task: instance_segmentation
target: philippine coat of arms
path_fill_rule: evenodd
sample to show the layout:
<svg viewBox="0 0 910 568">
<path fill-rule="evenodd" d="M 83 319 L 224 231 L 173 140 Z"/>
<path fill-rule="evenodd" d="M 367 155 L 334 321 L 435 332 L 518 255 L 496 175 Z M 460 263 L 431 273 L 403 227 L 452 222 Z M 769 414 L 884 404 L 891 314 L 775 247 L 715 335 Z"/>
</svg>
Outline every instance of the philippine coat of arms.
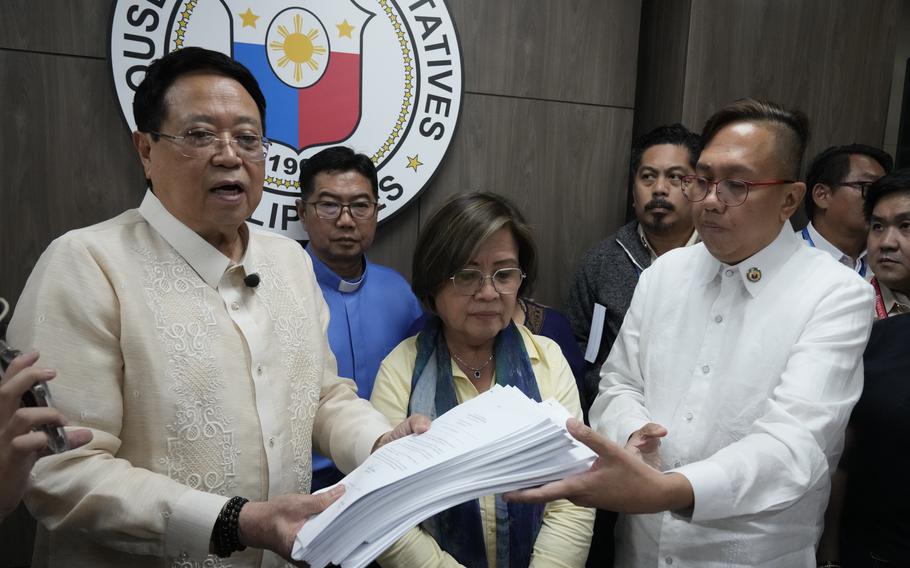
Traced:
<svg viewBox="0 0 910 568">
<path fill-rule="evenodd" d="M 298 240 L 306 239 L 293 202 L 299 195 L 300 162 L 328 145 L 345 144 L 372 157 L 379 171 L 380 221 L 390 218 L 428 186 L 452 140 L 460 112 L 463 89 L 462 61 L 456 29 L 444 0 L 154 0 L 118 0 L 112 10 L 110 57 L 113 79 L 124 118 L 131 129 L 135 129 L 131 109 L 134 92 L 152 61 L 171 51 L 194 45 L 227 53 L 254 73 L 267 99 L 266 135 L 272 142 L 267 162 L 264 198 L 249 220 Z"/>
</svg>

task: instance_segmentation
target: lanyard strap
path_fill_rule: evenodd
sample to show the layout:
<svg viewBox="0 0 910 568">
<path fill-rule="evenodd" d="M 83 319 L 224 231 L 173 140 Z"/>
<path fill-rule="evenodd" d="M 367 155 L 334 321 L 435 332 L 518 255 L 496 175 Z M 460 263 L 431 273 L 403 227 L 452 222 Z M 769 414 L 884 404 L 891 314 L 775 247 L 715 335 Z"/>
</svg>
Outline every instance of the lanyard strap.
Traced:
<svg viewBox="0 0 910 568">
<path fill-rule="evenodd" d="M 816 246 L 808 230 L 808 227 L 804 227 L 801 232 L 802 234 L 803 239 L 807 241 L 810 247 L 815 248 L 816 248 Z"/>
<path fill-rule="evenodd" d="M 875 297 L 875 311 L 877 319 L 886 319 L 888 316 L 884 303 L 880 286 L 877 280 L 877 278 L 873 277 L 871 283 L 874 289 Z"/>
</svg>

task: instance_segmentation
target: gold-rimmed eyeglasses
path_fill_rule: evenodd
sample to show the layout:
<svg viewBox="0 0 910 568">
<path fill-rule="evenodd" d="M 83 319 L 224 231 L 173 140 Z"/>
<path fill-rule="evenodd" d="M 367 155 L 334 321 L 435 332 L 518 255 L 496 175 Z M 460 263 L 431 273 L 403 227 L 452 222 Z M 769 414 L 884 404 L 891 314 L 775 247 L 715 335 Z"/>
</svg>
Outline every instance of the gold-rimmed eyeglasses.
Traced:
<svg viewBox="0 0 910 568">
<path fill-rule="evenodd" d="M 180 150 L 183 156 L 191 159 L 208 158 L 220 151 L 223 146 L 231 145 L 238 156 L 244 160 L 252 162 L 264 161 L 267 157 L 270 141 L 266 138 L 257 134 L 240 134 L 221 139 L 213 132 L 207 130 L 197 129 L 189 131 L 182 135 L 174 135 L 156 131 L 150 131 L 149 134 L 163 138 L 176 145 Z"/>
<path fill-rule="evenodd" d="M 475 269 L 463 269 L 458 271 L 450 278 L 457 293 L 461 295 L 472 296 L 482 289 L 486 279 L 490 279 L 493 288 L 500 294 L 509 295 L 517 293 L 526 275 L 520 268 L 500 268 L 488 276 L 479 270 Z"/>
</svg>

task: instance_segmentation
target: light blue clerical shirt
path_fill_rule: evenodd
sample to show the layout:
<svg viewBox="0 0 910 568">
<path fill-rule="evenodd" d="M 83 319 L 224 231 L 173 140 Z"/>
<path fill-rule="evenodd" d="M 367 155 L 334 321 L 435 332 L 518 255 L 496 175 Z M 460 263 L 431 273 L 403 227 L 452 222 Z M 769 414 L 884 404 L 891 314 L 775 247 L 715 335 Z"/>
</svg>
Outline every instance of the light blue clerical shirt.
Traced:
<svg viewBox="0 0 910 568">
<path fill-rule="evenodd" d="M 305 250 L 310 254 L 316 277 L 330 312 L 328 331 L 329 344 L 337 360 L 339 376 L 353 379 L 357 384 L 359 396 L 366 399 L 370 397 L 377 372 L 382 361 L 401 341 L 419 332 L 423 325 L 424 313 L 408 282 L 393 269 L 372 263 L 365 259 L 364 272 L 357 281 L 348 281 L 341 278 L 319 260 L 308 245 Z M 314 454 L 313 470 L 319 470 L 332 465 L 327 458 Z"/>
</svg>

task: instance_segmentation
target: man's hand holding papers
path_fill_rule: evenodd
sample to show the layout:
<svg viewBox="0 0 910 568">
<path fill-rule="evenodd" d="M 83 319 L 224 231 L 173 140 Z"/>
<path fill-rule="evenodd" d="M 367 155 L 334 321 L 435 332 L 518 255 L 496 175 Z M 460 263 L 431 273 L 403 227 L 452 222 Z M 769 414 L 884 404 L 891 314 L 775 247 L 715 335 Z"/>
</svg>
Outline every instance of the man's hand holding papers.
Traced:
<svg viewBox="0 0 910 568">
<path fill-rule="evenodd" d="M 328 490 L 312 495 L 291 494 L 279 496 L 268 501 L 246 503 L 241 510 L 238 520 L 240 540 L 245 546 L 275 551 L 296 566 L 309 566 L 305 563 L 292 561 L 291 552 L 297 535 L 305 523 L 334 503 L 345 493 L 345 485 L 338 484 Z M 421 415 L 413 415 L 375 441 L 373 453 L 383 446 L 401 438 L 426 432 L 430 426 L 430 419 Z"/>
<path fill-rule="evenodd" d="M 292 494 L 279 496 L 263 502 L 248 502 L 241 510 L 238 521 L 240 539 L 244 546 L 272 550 L 287 560 L 291 560 L 291 551 L 297 532 L 310 518 L 324 510 L 344 494 L 345 490 L 343 485 L 337 485 L 331 489 L 315 495 Z M 306 563 L 293 563 L 297 566 L 306 566 Z"/>
<path fill-rule="evenodd" d="M 695 498 L 690 482 L 682 475 L 677 473 L 662 473 L 645 462 L 637 449 L 620 447 L 575 419 L 569 419 L 566 425 L 569 432 L 574 438 L 595 452 L 599 456 L 588 471 L 535 488 L 508 493 L 504 497 L 507 501 L 533 503 L 542 503 L 565 498 L 580 506 L 587 506 L 627 513 L 651 513 L 669 510 L 681 511 L 692 507 Z"/>
</svg>

